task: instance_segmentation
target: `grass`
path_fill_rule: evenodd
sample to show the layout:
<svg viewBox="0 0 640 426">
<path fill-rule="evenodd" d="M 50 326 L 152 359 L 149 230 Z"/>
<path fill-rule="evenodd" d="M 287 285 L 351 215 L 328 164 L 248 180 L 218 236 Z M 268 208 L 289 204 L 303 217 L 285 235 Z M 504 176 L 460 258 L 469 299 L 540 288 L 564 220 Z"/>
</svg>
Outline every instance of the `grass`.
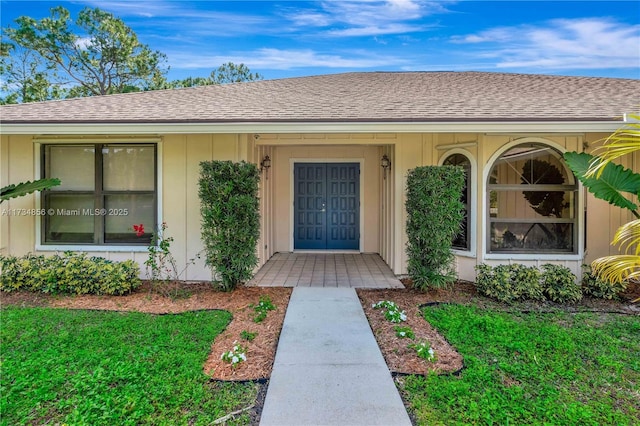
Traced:
<svg viewBox="0 0 640 426">
<path fill-rule="evenodd" d="M 615 314 L 587 313 L 510 313 L 481 310 L 475 306 L 441 305 L 423 309 L 425 319 L 438 329 L 463 356 L 465 367 L 459 376 L 409 376 L 404 380 L 403 391 L 413 408 L 419 424 L 492 424 L 625 425 L 640 424 L 640 318 Z"/>
<path fill-rule="evenodd" d="M 206 424 L 234 410 L 254 403 L 257 392 L 255 385 L 211 382 L 202 370 L 213 340 L 229 323 L 232 315 L 223 311 L 203 311 L 161 316 L 146 314 L 35 308 L 21 308 L 7 307 L 1 311 L 0 346 L 1 375 L 0 382 L 0 424 L 90 424 L 95 425 L 132 424 Z M 239 418 L 240 423 L 249 423 L 249 418 Z"/>
</svg>

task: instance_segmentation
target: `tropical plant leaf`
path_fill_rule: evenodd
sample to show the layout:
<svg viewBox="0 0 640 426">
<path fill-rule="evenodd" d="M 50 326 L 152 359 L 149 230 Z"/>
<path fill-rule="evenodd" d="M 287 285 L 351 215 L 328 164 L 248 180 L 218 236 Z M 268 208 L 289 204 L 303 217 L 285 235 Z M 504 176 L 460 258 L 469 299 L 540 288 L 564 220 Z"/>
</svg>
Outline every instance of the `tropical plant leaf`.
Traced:
<svg viewBox="0 0 640 426">
<path fill-rule="evenodd" d="M 0 189 L 0 202 L 13 198 L 29 194 L 36 191 L 41 191 L 61 184 L 60 180 L 56 178 L 50 178 L 48 179 L 42 179 L 34 181 L 30 181 L 9 185 Z"/>
<path fill-rule="evenodd" d="M 640 278 L 640 256 L 628 255 L 613 255 L 599 258 L 593 261 L 591 265 L 593 273 L 598 275 L 603 280 L 609 282 L 620 282 L 632 279 L 636 279 Z"/>
<path fill-rule="evenodd" d="M 613 160 L 632 153 L 638 150 L 640 145 L 640 115 L 636 114 L 629 114 L 629 118 L 637 121 L 628 124 L 622 127 L 606 138 L 598 141 L 596 143 L 602 142 L 602 145 L 594 149 L 593 153 L 597 155 L 596 159 L 591 164 L 587 175 L 599 177 L 606 165 Z"/>
<path fill-rule="evenodd" d="M 590 167 L 598 158 L 594 156 L 586 153 L 568 152 L 563 155 L 565 160 L 573 172 L 595 197 L 606 201 L 613 205 L 630 210 L 636 214 L 638 206 L 630 200 L 620 193 L 625 192 L 640 196 L 640 174 L 636 173 L 617 164 L 609 163 L 604 167 L 599 177 L 588 177 Z"/>
<path fill-rule="evenodd" d="M 612 242 L 613 245 L 619 245 L 620 252 L 633 253 L 638 256 L 640 256 L 640 219 L 627 223 L 619 228 L 616 233 Z"/>
</svg>

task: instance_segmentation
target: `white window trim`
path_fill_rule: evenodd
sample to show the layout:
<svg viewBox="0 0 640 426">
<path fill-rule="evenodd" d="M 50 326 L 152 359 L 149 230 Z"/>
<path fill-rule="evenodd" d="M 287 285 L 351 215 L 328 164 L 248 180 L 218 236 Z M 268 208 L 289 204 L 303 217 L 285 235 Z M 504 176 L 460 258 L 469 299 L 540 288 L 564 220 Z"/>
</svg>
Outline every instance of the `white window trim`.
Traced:
<svg viewBox="0 0 640 426">
<path fill-rule="evenodd" d="M 487 202 L 488 180 L 489 174 L 496 160 L 505 152 L 515 146 L 528 143 L 536 143 L 548 146 L 563 154 L 568 151 L 565 147 L 557 143 L 541 137 L 523 137 L 512 141 L 504 145 L 490 157 L 483 171 L 483 194 L 481 206 L 482 233 L 482 252 L 483 260 L 526 260 L 533 261 L 537 260 L 544 261 L 582 261 L 584 258 L 584 196 L 583 185 L 577 180 L 577 189 L 576 193 L 577 203 L 577 208 L 576 213 L 577 217 L 576 226 L 578 248 L 576 253 L 565 254 L 561 253 L 488 253 L 487 238 L 489 230 L 487 212 Z M 565 163 L 565 167 L 568 173 L 573 173 L 569 170 Z"/>
<path fill-rule="evenodd" d="M 459 154 L 464 155 L 470 162 L 470 179 L 469 183 L 470 187 L 469 214 L 470 220 L 467 232 L 469 233 L 469 250 L 464 250 L 453 248 L 452 252 L 458 256 L 475 258 L 477 254 L 476 252 L 477 242 L 477 204 L 477 161 L 470 151 L 459 148 L 454 148 L 446 151 L 439 159 L 438 165 L 442 166 L 446 158 L 452 155 Z"/>
<path fill-rule="evenodd" d="M 304 252 L 304 250 L 294 250 L 294 228 L 295 216 L 294 207 L 295 193 L 294 170 L 295 163 L 332 163 L 336 164 L 343 163 L 359 163 L 360 170 L 359 183 L 360 188 L 359 227 L 359 248 L 357 252 L 363 252 L 364 226 L 364 208 L 365 203 L 364 196 L 364 183 L 365 179 L 364 158 L 297 158 L 289 158 L 290 193 L 290 216 L 289 236 L 290 252 Z M 331 250 L 315 250 L 312 252 L 331 252 Z M 355 252 L 357 251 L 347 251 L 350 252 Z"/>
<path fill-rule="evenodd" d="M 35 179 L 41 179 L 41 149 L 43 144 L 76 144 L 84 142 L 89 143 L 129 144 L 136 143 L 152 143 L 156 145 L 156 160 L 157 180 L 156 184 L 157 212 L 158 224 L 163 223 L 162 214 L 162 163 L 162 139 L 155 137 L 153 138 L 121 138 L 87 139 L 71 138 L 62 140 L 52 139 L 34 139 L 35 175 Z M 138 245 L 82 245 L 84 244 L 70 245 L 42 244 L 42 216 L 36 216 L 35 221 L 35 250 L 45 252 L 49 251 L 54 252 L 74 251 L 93 252 L 147 252 L 149 247 Z M 41 195 L 38 190 L 35 194 L 36 209 L 42 209 L 42 204 Z"/>
</svg>

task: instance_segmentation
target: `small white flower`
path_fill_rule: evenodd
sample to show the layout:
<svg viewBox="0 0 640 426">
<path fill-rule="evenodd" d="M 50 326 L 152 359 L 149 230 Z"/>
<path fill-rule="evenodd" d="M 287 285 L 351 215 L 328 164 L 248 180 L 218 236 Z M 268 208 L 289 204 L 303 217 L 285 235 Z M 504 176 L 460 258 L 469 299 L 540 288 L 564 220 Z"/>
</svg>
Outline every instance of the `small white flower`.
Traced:
<svg viewBox="0 0 640 426">
<path fill-rule="evenodd" d="M 239 362 L 239 360 L 238 356 L 234 355 L 232 358 L 232 364 L 235 364 Z"/>
</svg>

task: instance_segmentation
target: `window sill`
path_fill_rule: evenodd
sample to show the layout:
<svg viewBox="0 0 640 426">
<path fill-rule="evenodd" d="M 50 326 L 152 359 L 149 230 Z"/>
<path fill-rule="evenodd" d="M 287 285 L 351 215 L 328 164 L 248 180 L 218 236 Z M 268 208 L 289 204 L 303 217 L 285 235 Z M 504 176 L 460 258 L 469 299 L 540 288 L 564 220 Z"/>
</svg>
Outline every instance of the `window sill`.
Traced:
<svg viewBox="0 0 640 426">
<path fill-rule="evenodd" d="M 583 261 L 584 257 L 582 254 L 578 254 L 546 253 L 530 253 L 526 254 L 522 253 L 485 253 L 484 259 L 489 260 L 529 260 L 552 261 Z"/>
<path fill-rule="evenodd" d="M 91 252 L 147 252 L 149 247 L 137 245 L 133 246 L 117 245 L 49 245 L 37 244 L 35 248 L 38 251 L 47 252 L 45 251 L 58 252 L 72 251 Z"/>
<path fill-rule="evenodd" d="M 475 252 L 473 251 L 468 251 L 456 249 L 452 249 L 452 253 L 453 252 L 455 256 L 471 258 L 475 258 L 477 257 Z"/>
</svg>

